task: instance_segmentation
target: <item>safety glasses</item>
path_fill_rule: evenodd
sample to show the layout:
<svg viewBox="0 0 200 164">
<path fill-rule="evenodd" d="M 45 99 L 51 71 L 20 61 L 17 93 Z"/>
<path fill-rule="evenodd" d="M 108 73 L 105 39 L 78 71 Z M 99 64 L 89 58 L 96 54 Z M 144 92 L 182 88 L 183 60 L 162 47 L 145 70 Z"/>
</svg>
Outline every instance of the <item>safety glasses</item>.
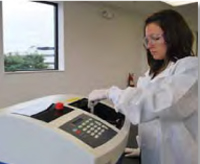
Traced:
<svg viewBox="0 0 200 164">
<path fill-rule="evenodd" d="M 144 37 L 143 42 L 144 45 L 147 49 L 149 44 L 150 43 L 154 45 L 157 44 L 164 43 L 164 41 L 163 34 L 154 34 Z"/>
</svg>

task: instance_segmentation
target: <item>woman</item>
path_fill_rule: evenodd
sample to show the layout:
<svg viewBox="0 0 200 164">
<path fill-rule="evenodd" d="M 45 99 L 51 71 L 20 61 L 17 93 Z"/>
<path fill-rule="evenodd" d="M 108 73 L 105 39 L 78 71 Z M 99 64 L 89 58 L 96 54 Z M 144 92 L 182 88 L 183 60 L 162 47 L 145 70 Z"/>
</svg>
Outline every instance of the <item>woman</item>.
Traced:
<svg viewBox="0 0 200 164">
<path fill-rule="evenodd" d="M 124 113 L 131 122 L 139 125 L 139 136 L 142 159 L 143 164 L 198 164 L 198 95 L 196 90 L 198 78 L 198 61 L 197 57 L 194 57 L 192 50 L 193 40 L 193 36 L 191 31 L 182 16 L 174 10 L 163 10 L 152 15 L 146 19 L 144 29 L 144 45 L 146 49 L 149 68 L 144 77 L 140 77 L 137 84 L 137 87 L 133 88 L 128 87 L 124 91 L 115 86 L 108 89 L 96 90 L 92 91 L 89 95 L 89 103 L 107 99 L 111 100 L 115 106 L 116 111 Z"/>
</svg>

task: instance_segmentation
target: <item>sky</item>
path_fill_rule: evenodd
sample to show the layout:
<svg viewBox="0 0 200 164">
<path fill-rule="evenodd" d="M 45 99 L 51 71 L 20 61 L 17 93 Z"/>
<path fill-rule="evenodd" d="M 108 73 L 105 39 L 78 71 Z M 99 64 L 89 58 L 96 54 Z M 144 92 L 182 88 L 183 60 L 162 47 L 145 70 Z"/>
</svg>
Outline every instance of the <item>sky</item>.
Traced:
<svg viewBox="0 0 200 164">
<path fill-rule="evenodd" d="M 19 51 L 22 52 L 29 50 L 29 47 L 34 46 L 38 47 L 41 46 L 45 46 L 45 47 L 54 45 L 54 8 L 53 6 L 41 3 L 25 1 L 3 1 L 3 37 L 4 49 L 4 53 L 13 52 Z"/>
</svg>

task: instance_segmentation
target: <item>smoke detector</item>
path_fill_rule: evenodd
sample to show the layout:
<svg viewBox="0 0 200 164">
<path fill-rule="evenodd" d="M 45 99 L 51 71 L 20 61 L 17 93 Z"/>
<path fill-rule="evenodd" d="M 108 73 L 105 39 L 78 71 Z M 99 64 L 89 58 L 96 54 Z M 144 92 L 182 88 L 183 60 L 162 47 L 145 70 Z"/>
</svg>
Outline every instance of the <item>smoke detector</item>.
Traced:
<svg viewBox="0 0 200 164">
<path fill-rule="evenodd" d="M 109 19 L 113 19 L 114 17 L 114 13 L 107 9 L 103 9 L 101 12 L 103 18 Z"/>
</svg>

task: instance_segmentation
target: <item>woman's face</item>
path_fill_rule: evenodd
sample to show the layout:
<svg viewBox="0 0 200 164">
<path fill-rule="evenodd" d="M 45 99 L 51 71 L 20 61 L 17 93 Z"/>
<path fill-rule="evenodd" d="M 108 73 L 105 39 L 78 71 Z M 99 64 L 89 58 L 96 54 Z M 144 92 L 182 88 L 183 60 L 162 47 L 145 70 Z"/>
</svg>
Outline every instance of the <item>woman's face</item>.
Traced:
<svg viewBox="0 0 200 164">
<path fill-rule="evenodd" d="M 163 34 L 164 33 L 162 29 L 155 23 L 151 23 L 147 25 L 145 29 L 145 34 L 144 43 L 146 48 L 148 49 L 155 60 L 162 60 L 166 57 L 167 47 L 167 46 L 164 39 Z"/>
</svg>

